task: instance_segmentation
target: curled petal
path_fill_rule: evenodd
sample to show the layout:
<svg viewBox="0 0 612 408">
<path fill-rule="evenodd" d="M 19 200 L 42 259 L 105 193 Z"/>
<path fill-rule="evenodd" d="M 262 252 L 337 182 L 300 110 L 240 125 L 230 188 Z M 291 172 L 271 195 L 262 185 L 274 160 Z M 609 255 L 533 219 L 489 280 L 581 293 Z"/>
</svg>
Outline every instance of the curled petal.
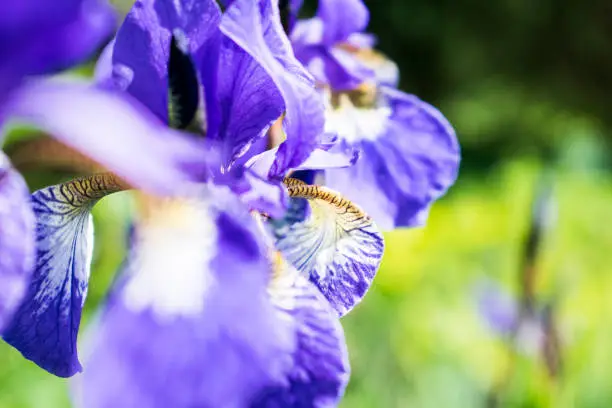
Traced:
<svg viewBox="0 0 612 408">
<path fill-rule="evenodd" d="M 19 173 L 12 169 L 5 155 L 0 150 L 0 289 L 0 335 L 8 323 L 23 297 L 33 269 L 35 253 L 34 243 L 35 239 L 34 217 L 29 202 L 29 193 L 26 185 Z"/>
<path fill-rule="evenodd" d="M 288 179 L 288 192 L 292 198 L 289 211 L 283 219 L 274 219 L 270 221 L 276 240 L 276 247 L 291 264 L 307 276 L 320 290 L 340 316 L 345 315 L 361 300 L 371 285 L 382 258 L 384 246 L 382 235 L 373 222 L 362 210 L 336 193 L 323 187 L 308 185 L 294 179 Z"/>
<path fill-rule="evenodd" d="M 8 103 L 7 108 L 12 117 L 32 124 L 50 133 L 57 139 L 85 154 L 135 186 L 159 194 L 172 194 L 190 187 L 200 176 L 202 163 L 202 149 L 198 142 L 166 127 L 138 104 L 124 96 L 76 83 L 42 81 L 21 88 Z"/>
<path fill-rule="evenodd" d="M 101 175 L 39 190 L 32 195 L 32 206 L 36 219 L 36 262 L 33 279 L 19 308 L 3 335 L 4 339 L 30 360 L 49 372 L 62 377 L 69 377 L 81 370 L 76 347 L 76 343 L 82 308 L 86 297 L 93 246 L 93 226 L 90 210 L 98 199 L 121 188 L 112 177 Z"/>
<path fill-rule="evenodd" d="M 237 199 L 216 189 L 214 193 L 192 200 L 152 201 L 146 197 L 141 202 L 143 216 L 136 226 L 132 247 L 123 274 L 111 296 L 92 339 L 92 352 L 81 380 L 81 405 L 88 408 L 133 407 L 163 408 L 220 407 L 246 407 L 258 390 L 272 383 L 280 382 L 290 363 L 288 356 L 295 341 L 290 325 L 279 320 L 267 294 L 269 266 L 263 246 L 258 243 L 253 219 Z"/>
<path fill-rule="evenodd" d="M 297 334 L 297 346 L 293 354 L 293 366 L 287 377 L 286 383 L 281 386 L 267 388 L 261 392 L 250 407 L 255 408 L 286 407 L 307 407 L 320 408 L 337 406 L 348 382 L 350 369 L 346 344 L 343 331 L 336 313 L 314 285 L 301 275 L 292 267 L 285 265 L 271 284 L 270 293 L 274 304 L 282 315 L 294 323 Z"/>
<path fill-rule="evenodd" d="M 343 142 L 361 150 L 360 157 L 354 167 L 343 169 L 334 169 L 326 171 L 326 185 L 362 206 L 384 230 L 396 227 L 409 227 L 421 225 L 429 208 L 434 201 L 443 195 L 456 179 L 460 162 L 459 145 L 453 128 L 437 109 L 413 96 L 388 88 L 384 88 L 385 103 L 371 109 L 342 108 L 330 116 L 327 123 L 331 130 L 337 131 Z"/>
<path fill-rule="evenodd" d="M 314 88 L 311 78 L 294 56 L 290 44 L 283 31 L 280 21 L 277 2 L 270 0 L 235 0 L 225 13 L 221 25 L 221 31 L 250 54 L 268 73 L 275 83 L 283 97 L 286 111 L 284 123 L 287 139 L 279 148 L 277 157 L 271 168 L 269 178 L 282 178 L 288 169 L 295 167 L 302 163 L 316 147 L 323 132 L 324 118 L 324 111 L 321 99 Z"/>
</svg>

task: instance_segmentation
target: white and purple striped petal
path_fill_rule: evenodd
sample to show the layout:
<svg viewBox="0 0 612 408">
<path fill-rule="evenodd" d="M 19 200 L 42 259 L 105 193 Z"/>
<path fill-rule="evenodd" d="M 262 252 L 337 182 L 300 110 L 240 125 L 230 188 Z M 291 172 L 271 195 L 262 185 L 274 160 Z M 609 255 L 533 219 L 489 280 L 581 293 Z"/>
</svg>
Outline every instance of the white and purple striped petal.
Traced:
<svg viewBox="0 0 612 408">
<path fill-rule="evenodd" d="M 358 204 L 384 229 L 419 226 L 426 218 L 426 213 L 433 202 L 444 194 L 456 179 L 460 162 L 459 145 L 453 128 L 438 110 L 414 96 L 389 88 L 381 88 L 382 97 L 373 108 L 358 108 L 349 103 L 329 112 L 327 123 L 328 131 L 336 131 L 343 142 L 360 150 L 360 158 L 353 167 L 342 169 L 332 169 L 325 171 L 326 185 Z"/>
<path fill-rule="evenodd" d="M 276 241 L 276 247 L 291 264 L 306 276 L 315 284 L 340 316 L 345 315 L 362 299 L 372 283 L 382 258 L 384 247 L 383 237 L 370 217 L 352 203 L 334 192 L 323 187 L 308 185 L 294 179 L 287 180 L 289 194 L 292 198 L 289 210 L 283 219 L 271 219 L 270 221 Z"/>
<path fill-rule="evenodd" d="M 11 168 L 8 158 L 0 150 L 0 334 L 11 319 L 25 294 L 32 272 L 34 264 L 35 252 L 34 244 L 35 238 L 34 216 L 29 203 L 29 193 L 26 185 L 20 174 Z"/>
<path fill-rule="evenodd" d="M 272 283 L 270 290 L 273 302 L 281 314 L 294 323 L 297 334 L 297 344 L 293 354 L 293 366 L 287 377 L 286 383 L 275 387 L 269 387 L 261 391 L 249 408 L 302 407 L 324 408 L 337 406 L 342 396 L 349 379 L 350 368 L 344 334 L 336 313 L 315 286 L 293 268 L 281 261 L 281 270 Z"/>
<path fill-rule="evenodd" d="M 89 408 L 134 407 L 162 408 L 223 407 L 246 407 L 260 389 L 282 382 L 291 364 L 290 354 L 296 342 L 291 323 L 279 319 L 266 291 L 270 271 L 265 249 L 257 240 L 254 220 L 236 199 L 215 189 L 214 194 L 190 201 L 144 202 L 144 215 L 136 227 L 131 251 L 125 266 L 124 274 L 111 296 L 93 336 L 92 351 L 82 378 L 78 401 L 80 405 Z"/>
<path fill-rule="evenodd" d="M 101 175 L 45 188 L 34 193 L 31 199 L 32 206 L 36 219 L 36 262 L 33 276 L 21 305 L 3 334 L 4 340 L 20 351 L 25 357 L 51 373 L 63 377 L 69 377 L 81 370 L 76 347 L 76 343 L 82 308 L 86 297 L 93 246 L 93 226 L 90 210 L 97 200 L 105 195 L 121 189 L 112 177 Z"/>
</svg>

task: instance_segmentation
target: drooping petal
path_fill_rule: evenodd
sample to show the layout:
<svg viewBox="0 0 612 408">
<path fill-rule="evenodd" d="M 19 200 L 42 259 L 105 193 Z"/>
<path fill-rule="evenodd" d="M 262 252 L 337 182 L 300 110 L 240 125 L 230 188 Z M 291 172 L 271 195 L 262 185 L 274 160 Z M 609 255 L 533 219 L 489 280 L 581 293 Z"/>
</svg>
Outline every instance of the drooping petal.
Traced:
<svg viewBox="0 0 612 408">
<path fill-rule="evenodd" d="M 317 16 L 322 20 L 324 28 L 323 35 L 323 44 L 330 46 L 346 40 L 352 34 L 365 30 L 369 21 L 369 12 L 362 0 L 319 0 L 319 6 Z"/>
<path fill-rule="evenodd" d="M 0 19 L 0 98 L 4 96 L 7 90 L 18 85 L 22 76 L 43 74 L 67 68 L 80 62 L 92 55 L 95 50 L 111 33 L 115 25 L 115 14 L 105 0 L 60 0 L 51 2 L 43 0 L 21 0 L 17 2 L 4 2 Z"/>
<path fill-rule="evenodd" d="M 132 101 L 127 100 L 128 96 L 107 92 L 81 84 L 42 81 L 21 88 L 7 104 L 7 110 L 15 119 L 25 121 L 46 131 L 62 142 L 87 155 L 137 187 L 161 194 L 172 194 L 187 188 L 201 173 L 202 157 L 201 146 L 197 141 L 169 129 L 145 109 Z"/>
<path fill-rule="evenodd" d="M 3 334 L 4 339 L 27 358 L 49 372 L 62 377 L 69 377 L 81 370 L 76 347 L 76 343 L 82 308 L 86 297 L 93 246 L 93 226 L 90 210 L 98 199 L 122 188 L 112 177 L 101 175 L 41 189 L 33 194 L 31 201 L 36 219 L 36 263 L 33 277 L 26 295 L 14 317 Z"/>
<path fill-rule="evenodd" d="M 252 56 L 269 74 L 283 96 L 286 112 L 284 122 L 287 139 L 279 148 L 277 158 L 270 170 L 269 178 L 282 178 L 288 169 L 296 167 L 303 162 L 316 147 L 323 132 L 324 118 L 322 100 L 316 92 L 310 77 L 293 55 L 290 44 L 282 29 L 277 4 L 272 0 L 253 1 L 249 0 L 235 0 L 225 13 L 220 27 L 224 33 Z"/>
<path fill-rule="evenodd" d="M 434 201 L 443 195 L 456 179 L 460 162 L 459 147 L 453 128 L 437 109 L 413 96 L 388 88 L 381 89 L 385 99 L 380 105 L 371 109 L 344 108 L 331 114 L 327 122 L 330 130 L 335 130 L 344 142 L 361 150 L 360 158 L 352 168 L 327 170 L 326 175 L 326 185 L 358 204 L 384 229 L 422 225 L 423 216 Z"/>
<path fill-rule="evenodd" d="M 216 31 L 220 17 L 220 10 L 214 0 L 186 0 L 172 1 L 138 0 L 128 14 L 117 35 L 112 58 L 116 80 L 127 84 L 126 90 L 147 107 L 164 123 L 168 123 L 168 63 L 171 37 L 176 30 L 188 40 L 190 53 L 197 58 L 203 51 L 204 45 Z"/>
<path fill-rule="evenodd" d="M 290 363 L 289 355 L 295 341 L 290 324 L 280 321 L 267 295 L 266 288 L 269 275 L 269 267 L 264 247 L 257 241 L 254 220 L 236 199 L 216 192 L 195 201 L 144 202 L 145 214 L 136 226 L 132 249 L 126 264 L 123 278 L 112 295 L 94 335 L 92 353 L 82 379 L 81 405 L 88 408 L 133 407 L 163 408 L 220 407 L 246 407 L 256 392 L 271 383 L 281 381 Z"/>
<path fill-rule="evenodd" d="M 35 249 L 34 218 L 29 202 L 29 193 L 26 185 L 19 173 L 12 169 L 6 156 L 0 150 L 0 304 L 0 334 L 13 315 L 23 297 L 34 267 Z"/>
<path fill-rule="evenodd" d="M 274 219 L 270 221 L 276 240 L 276 247 L 291 264 L 307 276 L 320 290 L 340 316 L 345 315 L 362 299 L 372 282 L 380 264 L 384 248 L 383 237 L 371 219 L 359 208 L 336 193 L 323 187 L 308 185 L 293 179 L 288 179 L 288 192 L 292 198 L 289 211 L 283 219 Z"/>
<path fill-rule="evenodd" d="M 344 334 L 336 313 L 315 286 L 293 268 L 281 261 L 281 269 L 273 281 L 270 290 L 273 302 L 281 314 L 294 323 L 297 334 L 297 346 L 293 354 L 293 367 L 287 378 L 286 385 L 268 388 L 259 393 L 250 408 L 312 407 L 320 408 L 337 406 L 349 379 L 350 368 Z"/>
</svg>

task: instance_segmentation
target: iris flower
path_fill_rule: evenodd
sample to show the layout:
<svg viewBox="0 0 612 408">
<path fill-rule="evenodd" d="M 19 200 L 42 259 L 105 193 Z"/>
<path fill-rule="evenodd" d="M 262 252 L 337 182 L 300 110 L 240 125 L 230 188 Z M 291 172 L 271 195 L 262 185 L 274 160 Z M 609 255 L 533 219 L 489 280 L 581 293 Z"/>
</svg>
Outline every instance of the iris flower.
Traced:
<svg viewBox="0 0 612 408">
<path fill-rule="evenodd" d="M 459 147 L 453 128 L 438 110 L 415 96 L 406 94 L 394 88 L 397 83 L 397 71 L 396 66 L 371 48 L 374 44 L 373 38 L 363 32 L 369 20 L 369 12 L 361 0 L 320 0 L 317 15 L 309 20 L 298 21 L 290 35 L 296 55 L 314 76 L 327 101 L 326 118 L 326 130 L 338 135 L 340 147 L 357 149 L 361 155 L 354 166 L 338 169 L 329 169 L 323 172 L 324 183 L 360 205 L 370 214 L 382 229 L 423 225 L 432 203 L 446 192 L 456 179 L 459 162 Z"/>
<path fill-rule="evenodd" d="M 91 335 L 85 369 L 77 387 L 76 403 L 88 407 L 264 407 L 335 406 L 343 394 L 349 371 L 344 338 L 338 318 L 353 308 L 369 288 L 382 256 L 383 238 L 365 212 L 333 191 L 285 177 L 295 169 L 346 165 L 327 149 L 323 106 L 308 74 L 295 59 L 283 30 L 275 0 L 237 0 L 222 13 L 215 0 L 138 0 L 98 65 L 98 86 L 89 91 L 125 106 L 124 97 L 137 100 L 142 111 L 118 112 L 111 124 L 88 116 L 88 125 L 126 136 L 122 142 L 113 135 L 95 147 L 118 157 L 110 159 L 101 153 L 91 157 L 110 171 L 36 191 L 31 197 L 37 218 L 37 264 L 28 295 L 5 333 L 5 339 L 38 365 L 59 376 L 70 376 L 81 370 L 75 344 L 89 275 L 92 239 L 89 210 L 101 197 L 123 190 L 135 188 L 138 212 L 127 258 Z M 241 159 L 281 116 L 285 142 L 252 158 L 246 166 Z M 126 126 L 137 117 L 140 128 Z"/>
</svg>

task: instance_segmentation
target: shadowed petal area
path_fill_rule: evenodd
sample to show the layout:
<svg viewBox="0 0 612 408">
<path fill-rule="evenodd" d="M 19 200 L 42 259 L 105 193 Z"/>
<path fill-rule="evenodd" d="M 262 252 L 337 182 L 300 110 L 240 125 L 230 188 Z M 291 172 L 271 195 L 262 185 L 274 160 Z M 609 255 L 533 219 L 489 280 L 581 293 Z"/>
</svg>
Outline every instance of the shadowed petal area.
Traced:
<svg viewBox="0 0 612 408">
<path fill-rule="evenodd" d="M 124 89 L 146 106 L 164 123 L 168 124 L 168 66 L 171 35 L 177 30 L 188 42 L 187 50 L 194 56 L 204 52 L 203 46 L 212 34 L 216 32 L 221 12 L 214 0 L 186 0 L 170 1 L 138 0 L 128 14 L 117 35 L 112 56 L 113 75 L 120 88 Z"/>
<path fill-rule="evenodd" d="M 45 130 L 64 143 L 85 154 L 95 161 L 109 169 L 136 187 L 163 195 L 175 193 L 189 187 L 201 174 L 203 156 L 201 144 L 185 135 L 169 129 L 145 109 L 126 95 L 106 92 L 81 83 L 40 81 L 21 88 L 9 102 L 7 108 L 14 119 L 24 121 Z"/>
<path fill-rule="evenodd" d="M 34 264 L 35 250 L 34 245 L 35 237 L 34 218 L 29 202 L 29 193 L 26 185 L 20 174 L 11 168 L 7 157 L 0 150 L 0 289 L 0 334 L 13 315 L 24 294 L 31 275 Z"/>
<path fill-rule="evenodd" d="M 269 0 L 235 0 L 225 13 L 221 25 L 221 31 L 250 54 L 268 73 L 278 88 L 285 102 L 285 112 L 284 124 L 287 140 L 281 144 L 269 174 L 270 178 L 282 178 L 289 169 L 300 165 L 318 145 L 324 126 L 324 111 L 321 99 L 315 90 L 310 76 L 295 58 L 288 40 L 281 25 L 277 1 Z"/>
<path fill-rule="evenodd" d="M 281 261 L 285 265 L 273 282 L 270 289 L 273 302 L 281 314 L 296 323 L 297 339 L 297 347 L 293 354 L 294 364 L 284 386 L 271 387 L 261 392 L 250 408 L 294 408 L 305 407 L 320 408 L 337 406 L 348 382 L 350 369 L 344 333 L 336 313 L 314 285 L 301 275 L 292 267 Z"/>
<path fill-rule="evenodd" d="M 336 131 L 344 142 L 361 150 L 360 158 L 352 168 L 326 170 L 326 185 L 358 204 L 385 230 L 397 227 L 410 227 L 422 225 L 429 207 L 437 199 L 442 196 L 456 180 L 460 161 L 459 146 L 453 128 L 437 109 L 413 96 L 385 87 L 382 91 L 383 99 L 375 108 L 365 109 L 348 106 L 331 113 L 327 123 L 330 131 Z"/>
<path fill-rule="evenodd" d="M 111 176 L 100 175 L 38 190 L 32 196 L 31 202 L 36 218 L 36 263 L 33 277 L 22 303 L 3 335 L 4 340 L 20 351 L 25 357 L 51 373 L 63 377 L 69 377 L 82 369 L 77 354 L 76 343 L 82 308 L 86 297 L 93 246 L 93 226 L 90 210 L 97 200 L 107 194 L 121 189 Z"/>
<path fill-rule="evenodd" d="M 292 198 L 289 211 L 283 219 L 274 219 L 270 221 L 276 240 L 276 247 L 291 264 L 307 276 L 320 290 L 340 316 L 345 315 L 361 300 L 370 286 L 378 269 L 383 253 L 384 245 L 382 235 L 373 222 L 362 210 L 336 193 L 323 187 L 308 185 L 294 179 L 287 179 L 288 192 Z"/>
<path fill-rule="evenodd" d="M 267 294 L 269 267 L 263 246 L 256 240 L 254 220 L 236 198 L 216 189 L 212 194 L 193 201 L 151 201 L 146 198 L 140 202 L 144 215 L 136 227 L 131 251 L 125 266 L 123 278 L 112 293 L 105 311 L 92 336 L 92 352 L 81 380 L 80 405 L 89 408 L 142 407 L 152 408 L 246 407 L 256 392 L 267 385 L 281 381 L 291 362 L 289 357 L 295 340 L 291 325 L 280 320 Z"/>
</svg>

